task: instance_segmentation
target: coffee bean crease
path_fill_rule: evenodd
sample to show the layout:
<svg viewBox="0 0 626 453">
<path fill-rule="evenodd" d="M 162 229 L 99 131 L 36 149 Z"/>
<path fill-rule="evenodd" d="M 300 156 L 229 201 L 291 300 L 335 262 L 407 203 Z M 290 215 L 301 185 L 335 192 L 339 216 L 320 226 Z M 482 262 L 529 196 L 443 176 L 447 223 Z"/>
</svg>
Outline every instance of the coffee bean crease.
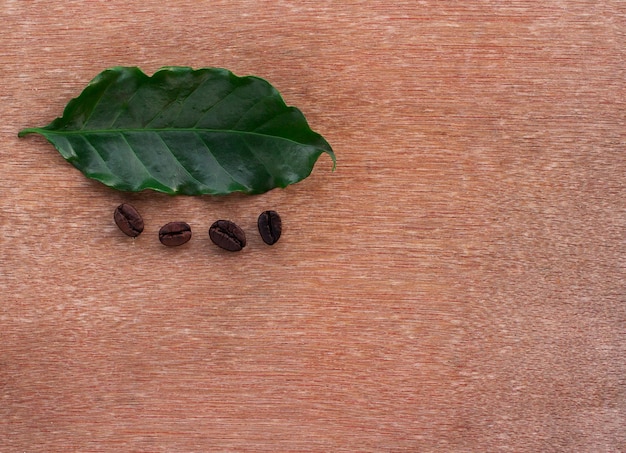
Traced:
<svg viewBox="0 0 626 453">
<path fill-rule="evenodd" d="M 123 203 L 116 208 L 114 212 L 114 220 L 119 229 L 128 236 L 133 237 L 139 236 L 144 231 L 144 222 L 141 216 L 133 206 L 129 204 Z"/>
<path fill-rule="evenodd" d="M 246 237 L 244 231 L 232 221 L 226 220 L 219 220 L 214 222 L 209 229 L 209 237 L 215 244 L 223 249 L 230 251 L 241 251 L 246 245 Z"/>
<path fill-rule="evenodd" d="M 191 227 L 187 223 L 178 221 L 176 222 L 171 222 L 160 228 L 159 235 L 159 239 L 162 244 L 172 247 L 183 245 L 191 239 L 192 235 Z"/>
<path fill-rule="evenodd" d="M 275 244 L 280 238 L 282 230 L 282 221 L 280 216 L 276 211 L 268 210 L 263 212 L 259 215 L 257 224 L 259 232 L 264 242 L 269 245 Z"/>
</svg>

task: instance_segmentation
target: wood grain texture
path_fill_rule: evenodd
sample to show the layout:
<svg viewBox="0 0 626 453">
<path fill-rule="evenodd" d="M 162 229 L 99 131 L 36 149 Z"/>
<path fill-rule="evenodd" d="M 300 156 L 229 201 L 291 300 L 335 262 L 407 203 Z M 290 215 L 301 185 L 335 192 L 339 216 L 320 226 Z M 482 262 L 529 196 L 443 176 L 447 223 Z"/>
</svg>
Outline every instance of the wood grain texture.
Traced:
<svg viewBox="0 0 626 453">
<path fill-rule="evenodd" d="M 217 451 L 412 452 L 419 451 L 626 452 L 626 189 L 626 89 L 626 5 L 621 1 L 343 1 L 156 1 L 61 2 L 1 0 L 0 175 L 0 452 L 110 451 L 191 452 Z M 258 196 L 172 197 L 153 193 L 123 194 L 86 179 L 41 138 L 16 139 L 19 128 L 49 123 L 102 68 L 135 64 L 150 74 L 163 65 L 216 66 L 266 78 L 330 141 L 338 156 L 337 171 L 322 157 L 310 178 L 294 186 Z M 219 217 L 234 220 L 248 232 L 249 244 L 239 255 L 220 251 L 208 240 L 207 229 Z M 113 210 L 121 201 L 133 203 L 145 217 L 146 229 L 136 241 L 121 235 L 112 220 Z M 275 247 L 266 246 L 255 231 L 256 216 L 264 209 L 275 209 L 283 215 L 283 237 Z M 180 249 L 165 249 L 156 238 L 160 226 L 176 219 L 190 223 L 195 237 Z"/>
</svg>

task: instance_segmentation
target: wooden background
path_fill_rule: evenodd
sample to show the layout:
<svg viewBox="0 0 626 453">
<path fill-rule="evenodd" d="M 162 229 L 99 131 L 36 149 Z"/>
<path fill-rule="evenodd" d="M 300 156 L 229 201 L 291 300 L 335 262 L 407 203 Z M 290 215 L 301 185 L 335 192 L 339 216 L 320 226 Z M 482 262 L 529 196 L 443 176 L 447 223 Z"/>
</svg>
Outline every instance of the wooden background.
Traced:
<svg viewBox="0 0 626 453">
<path fill-rule="evenodd" d="M 1 0 L 0 173 L 0 452 L 126 451 L 130 452 L 291 451 L 332 452 L 626 452 L 626 154 L 626 3 L 619 0 L 327 1 L 36 1 Z M 327 156 L 319 160 L 310 179 L 260 196 L 172 197 L 154 193 L 124 194 L 85 178 L 40 137 L 16 138 L 19 128 L 48 124 L 99 71 L 114 65 L 139 66 L 150 74 L 163 65 L 215 66 L 268 79 L 334 147 L 339 161 L 335 173 Z M 207 229 L 219 217 L 234 220 L 248 232 L 249 246 L 238 255 L 220 251 L 208 240 Z M 119 202 L 132 202 L 146 218 L 146 232 L 135 241 L 120 234 L 111 217 Z M 284 235 L 276 247 L 265 247 L 255 230 L 256 217 L 263 209 L 277 209 L 284 219 Z M 191 243 L 167 250 L 156 240 L 159 227 L 172 220 L 186 220 L 195 232 Z"/>
</svg>

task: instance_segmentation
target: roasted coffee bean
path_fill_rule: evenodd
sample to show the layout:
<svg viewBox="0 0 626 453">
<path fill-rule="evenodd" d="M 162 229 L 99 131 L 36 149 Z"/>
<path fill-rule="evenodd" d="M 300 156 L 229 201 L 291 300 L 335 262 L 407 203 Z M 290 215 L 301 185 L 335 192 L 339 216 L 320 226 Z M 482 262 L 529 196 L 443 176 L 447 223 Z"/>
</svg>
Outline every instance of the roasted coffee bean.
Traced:
<svg viewBox="0 0 626 453">
<path fill-rule="evenodd" d="M 226 250 L 233 251 L 239 251 L 246 246 L 246 239 L 245 234 L 241 228 L 231 221 L 225 220 L 218 220 L 212 224 L 209 230 L 209 235 L 212 241 L 218 246 Z"/>
<path fill-rule="evenodd" d="M 268 210 L 261 213 L 258 218 L 258 230 L 264 242 L 269 245 L 275 244 L 280 239 L 282 228 L 282 222 L 278 213 L 272 210 Z"/>
<path fill-rule="evenodd" d="M 144 222 L 142 218 L 135 208 L 128 204 L 121 204 L 114 210 L 114 221 L 122 232 L 128 236 L 132 237 L 136 237 L 140 235 L 144 229 Z"/>
<path fill-rule="evenodd" d="M 184 222 L 171 222 L 162 227 L 159 232 L 159 239 L 161 243 L 167 246 L 179 246 L 188 242 L 191 238 L 192 234 L 190 226 Z"/>
</svg>

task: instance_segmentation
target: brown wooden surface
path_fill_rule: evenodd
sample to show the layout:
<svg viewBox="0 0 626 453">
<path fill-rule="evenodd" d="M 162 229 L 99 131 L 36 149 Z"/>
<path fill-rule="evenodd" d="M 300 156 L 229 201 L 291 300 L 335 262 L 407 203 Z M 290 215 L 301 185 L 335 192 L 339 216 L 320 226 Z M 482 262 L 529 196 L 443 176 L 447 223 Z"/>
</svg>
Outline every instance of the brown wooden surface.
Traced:
<svg viewBox="0 0 626 453">
<path fill-rule="evenodd" d="M 625 129 L 626 4 L 621 1 L 275 1 L 1 1 L 0 216 L 0 452 L 110 451 L 197 452 L 207 451 L 626 452 Z M 16 138 L 19 128 L 47 124 L 100 71 L 114 65 L 137 65 L 150 74 L 163 65 L 216 66 L 267 78 L 331 142 L 339 159 L 334 174 L 328 157 L 320 159 L 311 177 L 296 185 L 259 196 L 171 197 L 153 193 L 123 194 L 86 179 L 40 137 Z M 249 246 L 240 254 L 223 253 L 208 241 L 207 228 L 217 218 L 232 218 L 248 232 Z M 114 207 L 122 201 L 134 203 L 146 219 L 146 232 L 135 241 L 122 235 L 111 220 Z M 285 226 L 283 238 L 273 249 L 264 245 L 255 231 L 256 216 L 266 208 L 281 212 Z M 158 227 L 171 220 L 187 220 L 195 232 L 190 244 L 168 250 L 157 241 Z"/>
</svg>

